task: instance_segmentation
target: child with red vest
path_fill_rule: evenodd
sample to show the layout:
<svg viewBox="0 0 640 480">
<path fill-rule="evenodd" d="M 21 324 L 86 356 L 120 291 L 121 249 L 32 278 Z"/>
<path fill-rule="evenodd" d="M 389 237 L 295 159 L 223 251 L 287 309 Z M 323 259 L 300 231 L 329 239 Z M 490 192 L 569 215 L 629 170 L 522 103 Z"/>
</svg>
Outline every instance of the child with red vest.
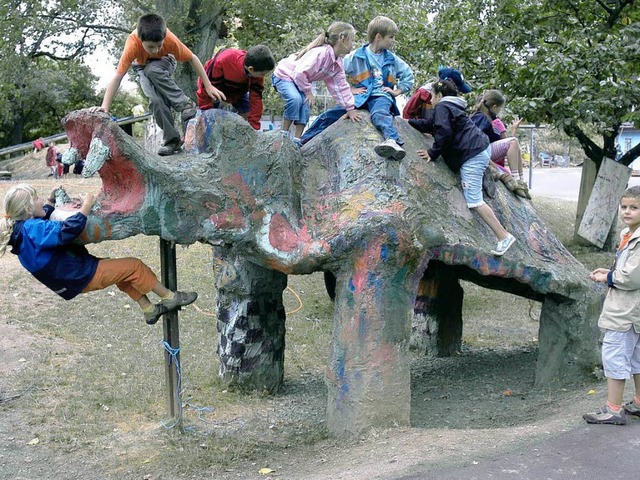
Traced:
<svg viewBox="0 0 640 480">
<path fill-rule="evenodd" d="M 217 52 L 205 65 L 205 72 L 212 85 L 224 94 L 223 100 L 234 107 L 237 113 L 247 120 L 254 129 L 260 130 L 260 121 L 263 111 L 263 102 L 262 97 L 264 86 L 264 76 L 273 70 L 275 61 L 269 48 L 264 45 L 257 45 L 246 51 L 237 49 L 223 49 Z M 214 101 L 207 93 L 202 79 L 198 79 L 197 99 L 199 108 L 203 110 L 214 108 L 220 108 L 221 101 Z"/>
</svg>

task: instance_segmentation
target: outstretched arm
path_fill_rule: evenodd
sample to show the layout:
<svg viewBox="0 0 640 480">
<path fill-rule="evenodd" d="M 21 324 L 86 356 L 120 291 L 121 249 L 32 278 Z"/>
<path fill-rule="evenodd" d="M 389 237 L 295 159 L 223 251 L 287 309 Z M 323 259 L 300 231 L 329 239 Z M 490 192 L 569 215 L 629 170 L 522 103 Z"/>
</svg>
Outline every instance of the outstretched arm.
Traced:
<svg viewBox="0 0 640 480">
<path fill-rule="evenodd" d="M 190 61 L 191 65 L 201 80 L 206 91 L 213 100 L 216 101 L 226 100 L 226 97 L 224 93 L 212 85 L 207 75 L 201 62 L 197 56 L 193 55 Z"/>
</svg>

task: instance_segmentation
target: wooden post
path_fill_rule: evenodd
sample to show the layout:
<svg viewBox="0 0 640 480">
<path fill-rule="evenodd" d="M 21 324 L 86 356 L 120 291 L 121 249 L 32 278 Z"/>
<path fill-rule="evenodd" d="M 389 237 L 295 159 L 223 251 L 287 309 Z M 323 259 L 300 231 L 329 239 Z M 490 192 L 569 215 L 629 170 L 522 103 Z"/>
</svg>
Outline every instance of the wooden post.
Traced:
<svg viewBox="0 0 640 480">
<path fill-rule="evenodd" d="M 607 158 L 604 158 L 598 173 L 592 192 L 578 228 L 578 235 L 599 248 L 603 247 L 615 218 L 620 199 L 627 185 L 631 172 L 631 168 Z"/>
<path fill-rule="evenodd" d="M 165 314 L 163 318 L 163 327 L 165 347 L 165 376 L 167 388 L 167 405 L 170 419 L 172 419 L 170 426 L 176 426 L 182 431 L 181 401 L 180 392 L 181 385 L 180 370 L 178 310 L 174 310 Z M 160 238 L 161 274 L 163 284 L 171 291 L 177 291 L 177 276 L 175 243 Z"/>
</svg>

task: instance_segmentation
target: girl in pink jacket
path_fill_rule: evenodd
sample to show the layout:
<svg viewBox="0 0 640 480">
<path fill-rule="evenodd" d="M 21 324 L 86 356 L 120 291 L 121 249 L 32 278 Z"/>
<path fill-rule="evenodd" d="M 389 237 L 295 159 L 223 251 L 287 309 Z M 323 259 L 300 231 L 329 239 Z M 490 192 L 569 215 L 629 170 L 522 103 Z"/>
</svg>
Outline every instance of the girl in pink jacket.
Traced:
<svg viewBox="0 0 640 480">
<path fill-rule="evenodd" d="M 333 98 L 339 105 L 347 110 L 346 117 L 352 120 L 360 121 L 360 115 L 355 111 L 354 100 L 351 88 L 346 79 L 342 57 L 352 50 L 355 36 L 355 30 L 353 26 L 344 22 L 334 22 L 327 31 L 319 35 L 312 42 L 299 52 L 279 61 L 272 76 L 272 84 L 285 101 L 285 107 L 283 117 L 282 130 L 288 133 L 292 122 L 295 126 L 294 138 L 299 138 L 303 132 L 315 100 L 312 90 L 312 82 L 323 80 Z"/>
</svg>

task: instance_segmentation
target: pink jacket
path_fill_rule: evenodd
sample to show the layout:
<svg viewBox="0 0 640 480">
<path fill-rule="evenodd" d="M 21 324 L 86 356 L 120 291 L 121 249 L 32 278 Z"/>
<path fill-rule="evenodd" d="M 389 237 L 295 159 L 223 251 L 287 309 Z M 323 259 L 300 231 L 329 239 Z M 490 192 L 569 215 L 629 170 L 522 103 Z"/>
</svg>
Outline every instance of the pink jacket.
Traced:
<svg viewBox="0 0 640 480">
<path fill-rule="evenodd" d="M 307 94 L 312 92 L 311 82 L 323 80 L 332 96 L 339 105 L 348 111 L 354 109 L 354 98 L 346 78 L 342 58 L 336 58 L 332 45 L 325 45 L 311 49 L 302 57 L 296 61 L 294 54 L 278 62 L 273 74 L 281 80 L 294 82 L 300 91 Z"/>
</svg>

